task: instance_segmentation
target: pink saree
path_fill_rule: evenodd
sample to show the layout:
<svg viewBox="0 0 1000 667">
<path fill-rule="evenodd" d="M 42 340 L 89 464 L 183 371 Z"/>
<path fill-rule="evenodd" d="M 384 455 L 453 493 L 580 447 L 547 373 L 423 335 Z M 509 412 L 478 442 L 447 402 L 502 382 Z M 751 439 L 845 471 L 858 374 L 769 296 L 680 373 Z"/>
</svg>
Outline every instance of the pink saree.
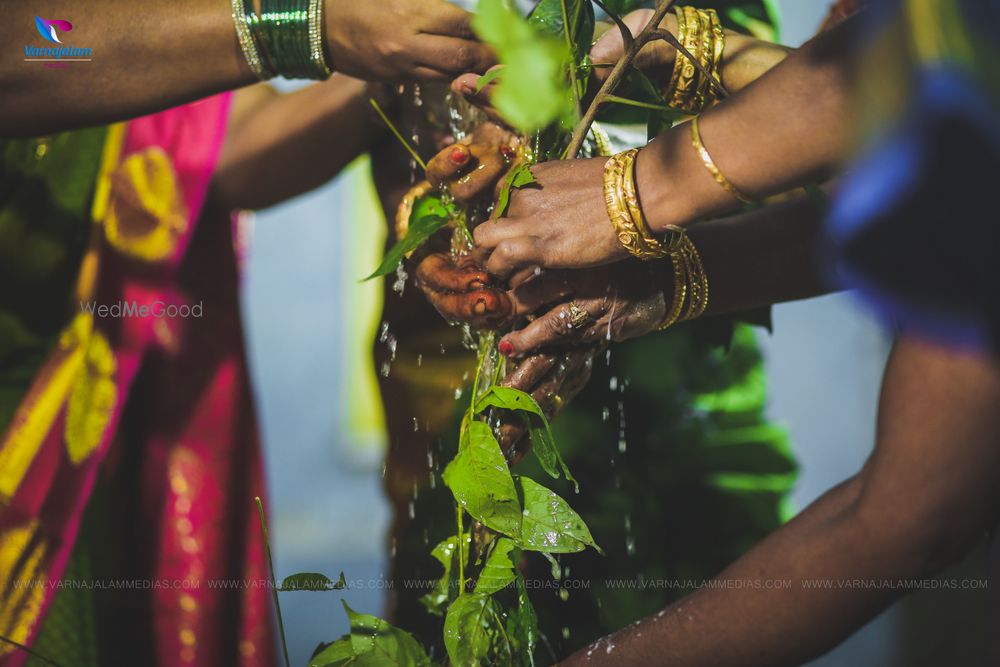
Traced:
<svg viewBox="0 0 1000 667">
<path fill-rule="evenodd" d="M 225 94 L 111 127 L 108 132 L 94 195 L 91 235 L 72 301 L 72 315 L 0 440 L 0 636 L 31 647 L 55 595 L 66 583 L 61 579 L 79 534 L 84 511 L 101 477 L 129 475 L 135 493 L 113 500 L 130 509 L 134 524 L 121 528 L 139 547 L 138 580 L 129 582 L 68 582 L 75 585 L 132 586 L 142 590 L 140 616 L 152 645 L 144 648 L 159 665 L 255 667 L 273 665 L 274 655 L 266 564 L 253 498 L 263 494 L 263 478 L 238 307 L 239 269 L 230 214 L 205 209 L 207 192 L 225 133 L 230 96 Z M 27 654 L 9 643 L 0 643 L 0 666 L 22 665 Z M 99 307 L 117 305 L 120 314 L 103 314 Z"/>
</svg>

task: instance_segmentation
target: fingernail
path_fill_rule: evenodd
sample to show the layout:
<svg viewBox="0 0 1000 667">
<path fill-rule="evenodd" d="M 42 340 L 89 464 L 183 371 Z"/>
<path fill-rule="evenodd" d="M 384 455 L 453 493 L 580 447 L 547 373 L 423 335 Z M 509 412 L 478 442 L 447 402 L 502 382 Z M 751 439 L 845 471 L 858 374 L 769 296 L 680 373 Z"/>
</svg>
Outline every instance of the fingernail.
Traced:
<svg viewBox="0 0 1000 667">
<path fill-rule="evenodd" d="M 501 340 L 498 346 L 500 353 L 508 357 L 512 355 L 514 348 L 512 344 L 507 340 Z"/>
<path fill-rule="evenodd" d="M 469 284 L 469 289 L 477 290 L 486 287 L 482 280 L 477 279 L 473 279 Z"/>
<path fill-rule="evenodd" d="M 452 150 L 449 156 L 449 158 L 454 164 L 459 165 L 464 164 L 467 160 L 469 156 L 467 152 L 463 148 L 457 147 Z"/>
<path fill-rule="evenodd" d="M 479 299 L 474 306 L 474 312 L 478 315 L 482 315 L 486 313 L 487 309 L 486 303 L 484 299 Z"/>
<path fill-rule="evenodd" d="M 500 148 L 502 155 L 508 160 L 513 160 L 516 156 L 516 150 L 511 146 L 505 145 Z"/>
</svg>

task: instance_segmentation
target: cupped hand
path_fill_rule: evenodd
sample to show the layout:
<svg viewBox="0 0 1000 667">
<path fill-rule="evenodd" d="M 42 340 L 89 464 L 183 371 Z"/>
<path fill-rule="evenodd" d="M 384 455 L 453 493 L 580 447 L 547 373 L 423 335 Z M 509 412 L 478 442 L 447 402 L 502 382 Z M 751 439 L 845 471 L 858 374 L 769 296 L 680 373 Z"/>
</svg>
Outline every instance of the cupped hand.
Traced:
<svg viewBox="0 0 1000 667">
<path fill-rule="evenodd" d="M 520 142 L 516 135 L 491 121 L 481 124 L 469 135 L 459 142 L 446 147 L 428 161 L 426 175 L 430 184 L 436 188 L 446 189 L 457 201 L 464 204 L 485 196 L 494 197 L 496 186 L 513 164 Z"/>
<path fill-rule="evenodd" d="M 663 321 L 672 302 L 672 275 L 670 261 L 641 262 L 633 258 L 613 264 L 584 270 L 553 270 L 530 276 L 513 287 L 509 293 L 515 317 L 530 313 L 537 314 L 525 326 L 504 336 L 499 343 L 501 352 L 512 357 L 536 354 L 539 350 L 604 341 L 619 341 L 644 335 L 656 329 Z M 586 320 L 574 324 L 574 314 L 586 313 Z"/>
<path fill-rule="evenodd" d="M 476 227 L 473 232 L 475 243 L 480 252 L 489 256 L 485 266 L 491 274 L 505 278 L 518 269 L 529 267 L 552 268 L 585 268 L 614 262 L 630 256 L 619 241 L 607 214 L 603 191 L 603 171 L 607 158 L 595 158 L 547 162 L 531 167 L 535 183 L 512 191 L 506 217 L 490 219 Z"/>
<path fill-rule="evenodd" d="M 456 259 L 446 250 L 427 253 L 416 259 L 415 282 L 438 312 L 449 322 L 465 322 L 477 329 L 499 329 L 509 325 L 512 320 L 513 308 L 509 297 L 505 291 L 493 285 L 492 278 L 469 257 Z"/>
<path fill-rule="evenodd" d="M 376 2 L 352 2 L 345 0 L 325 0 L 325 32 L 334 70 L 368 80 L 448 80 L 463 72 L 483 72 L 497 61 L 490 48 L 477 41 L 470 26 L 471 14 L 443 0 L 380 0 Z"/>
</svg>

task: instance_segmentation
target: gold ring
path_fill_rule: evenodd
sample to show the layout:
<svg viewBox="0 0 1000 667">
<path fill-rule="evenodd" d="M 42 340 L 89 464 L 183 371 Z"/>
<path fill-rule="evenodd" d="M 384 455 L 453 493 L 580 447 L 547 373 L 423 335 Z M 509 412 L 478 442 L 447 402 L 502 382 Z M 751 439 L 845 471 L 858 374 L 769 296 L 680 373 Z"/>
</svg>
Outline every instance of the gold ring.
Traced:
<svg viewBox="0 0 1000 667">
<path fill-rule="evenodd" d="M 573 301 L 568 304 L 569 323 L 568 324 L 569 328 L 574 330 L 582 327 L 588 323 L 592 318 L 591 314 Z"/>
</svg>

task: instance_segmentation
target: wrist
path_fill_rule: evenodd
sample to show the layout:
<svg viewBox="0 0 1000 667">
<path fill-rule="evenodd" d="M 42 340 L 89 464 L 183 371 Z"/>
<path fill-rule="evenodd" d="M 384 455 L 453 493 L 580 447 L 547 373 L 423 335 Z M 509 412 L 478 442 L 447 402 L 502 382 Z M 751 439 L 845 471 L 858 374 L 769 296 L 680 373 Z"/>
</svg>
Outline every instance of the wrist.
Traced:
<svg viewBox="0 0 1000 667">
<path fill-rule="evenodd" d="M 683 227 L 694 219 L 690 198 L 684 186 L 684 142 L 680 141 L 680 133 L 675 130 L 669 130 L 638 152 L 635 168 L 636 188 L 643 215 L 652 232 L 664 234 L 669 226 Z"/>
</svg>

